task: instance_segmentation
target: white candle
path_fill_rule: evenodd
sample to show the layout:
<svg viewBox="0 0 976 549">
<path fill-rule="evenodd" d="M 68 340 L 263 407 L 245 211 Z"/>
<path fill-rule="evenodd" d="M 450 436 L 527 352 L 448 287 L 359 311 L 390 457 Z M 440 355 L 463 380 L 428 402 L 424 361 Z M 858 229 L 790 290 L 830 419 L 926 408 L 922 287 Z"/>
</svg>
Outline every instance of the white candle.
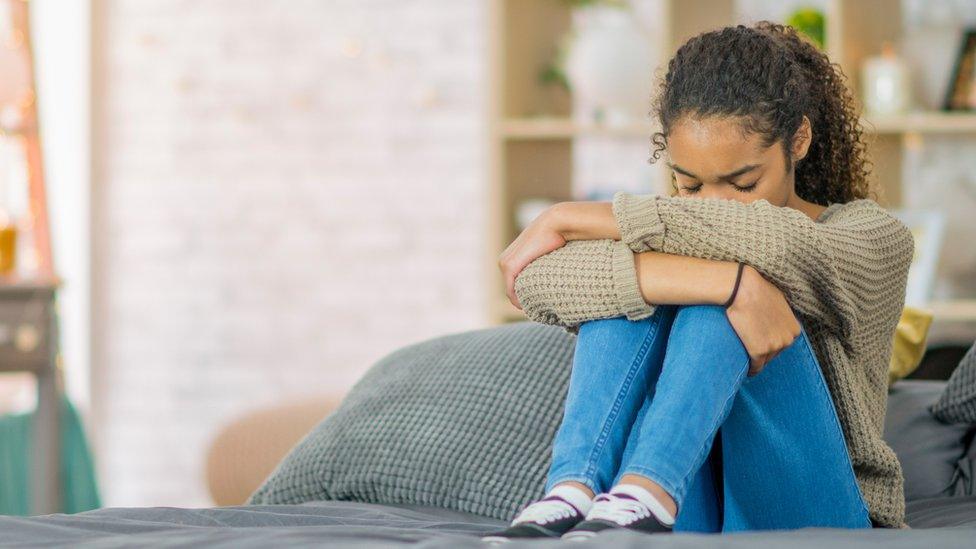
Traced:
<svg viewBox="0 0 976 549">
<path fill-rule="evenodd" d="M 891 44 L 886 42 L 883 46 L 881 55 L 865 59 L 862 70 L 862 78 L 863 100 L 866 112 L 870 114 L 893 114 L 903 112 L 908 109 L 911 102 L 909 72 L 907 66 L 896 54 Z"/>
</svg>

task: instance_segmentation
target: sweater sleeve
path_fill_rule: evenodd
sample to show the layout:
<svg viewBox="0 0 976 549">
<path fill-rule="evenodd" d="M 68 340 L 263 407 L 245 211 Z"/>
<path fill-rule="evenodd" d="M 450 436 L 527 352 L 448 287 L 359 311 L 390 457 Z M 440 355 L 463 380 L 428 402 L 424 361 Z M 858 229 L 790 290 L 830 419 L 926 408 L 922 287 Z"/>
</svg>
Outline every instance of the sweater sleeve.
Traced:
<svg viewBox="0 0 976 549">
<path fill-rule="evenodd" d="M 746 204 L 732 200 L 641 195 L 618 191 L 613 197 L 612 208 L 623 242 L 636 253 L 650 250 L 714 260 L 740 261 L 751 265 L 782 290 L 793 307 L 800 313 L 817 319 L 844 339 L 866 303 L 876 303 L 880 300 L 904 300 L 904 283 L 914 248 L 914 239 L 906 226 L 874 201 L 863 199 L 840 205 L 827 222 L 815 222 L 805 214 L 792 208 L 774 206 L 764 199 Z"/>
<path fill-rule="evenodd" d="M 637 279 L 633 253 L 623 241 L 611 239 L 571 240 L 563 246 L 530 262 L 515 279 L 514 291 L 528 318 L 538 322 L 560 326 L 569 333 L 577 334 L 581 322 L 624 315 L 633 321 L 651 316 L 655 309 L 642 298 Z"/>
</svg>

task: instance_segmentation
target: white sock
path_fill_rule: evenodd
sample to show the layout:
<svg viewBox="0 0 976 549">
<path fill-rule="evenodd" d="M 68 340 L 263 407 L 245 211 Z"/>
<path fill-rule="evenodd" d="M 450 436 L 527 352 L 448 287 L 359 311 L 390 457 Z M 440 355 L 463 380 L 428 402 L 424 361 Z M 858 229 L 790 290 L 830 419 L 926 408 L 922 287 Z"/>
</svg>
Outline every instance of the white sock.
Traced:
<svg viewBox="0 0 976 549">
<path fill-rule="evenodd" d="M 675 519 L 651 492 L 644 488 L 635 484 L 617 484 L 611 488 L 610 493 L 622 493 L 634 497 L 648 508 L 661 523 L 667 526 L 673 526 Z"/>
<path fill-rule="evenodd" d="M 581 489 L 571 485 L 565 484 L 560 484 L 553 487 L 545 496 L 556 495 L 568 501 L 580 511 L 584 517 L 589 511 L 593 503 L 592 498 L 585 492 Z"/>
</svg>

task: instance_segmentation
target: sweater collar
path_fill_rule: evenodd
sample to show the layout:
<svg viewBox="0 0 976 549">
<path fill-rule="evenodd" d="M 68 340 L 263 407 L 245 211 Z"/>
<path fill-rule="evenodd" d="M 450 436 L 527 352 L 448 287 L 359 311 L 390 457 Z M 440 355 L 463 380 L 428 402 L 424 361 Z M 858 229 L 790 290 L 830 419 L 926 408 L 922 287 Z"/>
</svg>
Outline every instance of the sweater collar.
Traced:
<svg viewBox="0 0 976 549">
<path fill-rule="evenodd" d="M 820 223 L 824 222 L 832 215 L 838 210 L 850 203 L 833 203 L 828 206 L 817 218 L 814 222 Z"/>
</svg>

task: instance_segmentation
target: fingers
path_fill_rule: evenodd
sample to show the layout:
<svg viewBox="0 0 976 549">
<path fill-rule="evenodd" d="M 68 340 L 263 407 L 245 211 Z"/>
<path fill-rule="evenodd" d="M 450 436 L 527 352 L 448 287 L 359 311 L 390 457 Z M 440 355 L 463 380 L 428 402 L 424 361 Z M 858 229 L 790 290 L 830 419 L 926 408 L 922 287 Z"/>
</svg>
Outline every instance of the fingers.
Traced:
<svg viewBox="0 0 976 549">
<path fill-rule="evenodd" d="M 752 377 L 758 374 L 764 367 L 768 360 L 768 354 L 758 354 L 750 357 L 750 363 L 748 372 L 746 377 Z"/>
<path fill-rule="evenodd" d="M 798 323 L 795 331 L 791 329 L 782 335 L 782 339 L 770 350 L 767 363 L 771 361 L 786 349 L 792 345 L 800 333 Z"/>
<path fill-rule="evenodd" d="M 785 346 L 784 346 L 768 354 L 767 363 L 770 362 L 780 354 L 785 348 Z"/>
<path fill-rule="evenodd" d="M 503 252 L 499 258 L 498 263 L 499 267 L 502 272 L 505 279 L 506 287 L 506 294 L 511 304 L 520 310 L 523 310 L 514 288 L 518 272 L 516 270 L 510 263 L 506 256 L 507 254 Z"/>
<path fill-rule="evenodd" d="M 512 284 L 509 284 L 508 288 L 506 292 L 511 304 L 517 308 L 521 310 L 521 307 L 519 303 Z"/>
<path fill-rule="evenodd" d="M 750 366 L 748 376 L 751 377 L 757 374 L 768 364 L 794 342 L 799 333 L 790 337 L 791 334 L 787 334 L 779 343 L 768 346 L 764 352 L 758 352 L 750 357 Z"/>
<path fill-rule="evenodd" d="M 510 301 L 517 309 L 522 310 L 521 306 L 514 288 L 516 276 L 510 273 L 505 274 L 506 280 L 506 293 Z"/>
</svg>

